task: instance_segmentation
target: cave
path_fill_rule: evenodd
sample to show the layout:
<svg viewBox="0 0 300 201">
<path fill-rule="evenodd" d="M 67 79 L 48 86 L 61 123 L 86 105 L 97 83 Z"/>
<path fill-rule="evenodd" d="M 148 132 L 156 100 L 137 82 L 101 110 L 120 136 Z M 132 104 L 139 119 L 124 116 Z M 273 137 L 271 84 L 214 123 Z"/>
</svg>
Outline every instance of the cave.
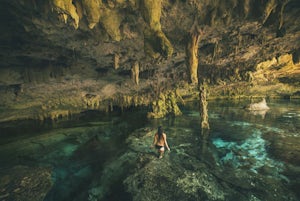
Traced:
<svg viewBox="0 0 300 201">
<path fill-rule="evenodd" d="M 103 123 L 108 118 L 116 119 L 117 125 L 123 128 L 120 116 L 144 114 L 137 121 L 163 122 L 168 119 L 168 125 L 180 118 L 191 108 L 197 108 L 201 118 L 195 123 L 184 122 L 201 133 L 198 137 L 207 142 L 208 138 L 216 140 L 208 145 L 201 143 L 200 147 L 213 146 L 223 150 L 223 162 L 227 160 L 225 152 L 230 145 L 223 139 L 210 137 L 211 133 L 217 132 L 214 127 L 216 115 L 209 110 L 215 111 L 221 105 L 234 105 L 238 102 L 245 105 L 264 100 L 275 105 L 283 101 L 289 101 L 296 105 L 300 102 L 300 2 L 296 0 L 147 0 L 21 0 L 1 0 L 0 5 L 0 47 L 0 118 L 2 147 L 13 141 L 23 124 L 33 128 L 33 133 L 54 129 L 56 124 L 67 126 L 69 122 L 96 119 L 101 116 Z M 190 167 L 184 172 L 184 176 L 174 185 L 167 176 L 165 183 L 170 183 L 181 190 L 168 198 L 188 200 L 224 200 L 233 199 L 235 191 L 228 191 L 229 197 L 222 193 L 213 195 L 201 187 L 203 183 L 195 183 L 194 178 L 204 178 L 203 174 L 211 175 L 207 172 L 193 174 L 192 170 L 200 167 Z M 135 174 L 125 179 L 124 172 L 113 182 L 111 189 L 88 189 L 90 200 L 117 200 L 122 199 L 112 192 L 113 187 L 120 188 L 127 200 L 147 200 L 142 194 L 146 188 L 151 188 L 152 181 L 144 181 L 141 193 L 135 192 L 139 187 L 134 185 L 132 179 L 155 179 L 155 175 L 147 174 L 145 178 Z M 96 139 L 94 135 L 87 141 L 81 143 L 75 160 L 83 153 L 94 153 L 100 158 L 113 153 L 114 148 L 106 147 L 104 138 Z M 271 140 L 272 133 L 279 131 L 263 130 L 268 133 L 261 138 L 268 139 L 271 152 L 283 160 L 299 162 L 299 146 L 288 150 L 291 156 L 285 158 L 277 152 L 281 149 L 285 149 L 295 136 L 299 143 L 299 135 L 289 136 L 284 145 Z M 51 171 L 48 167 L 34 166 L 40 178 L 44 178 L 44 194 L 40 194 L 35 199 L 30 195 L 29 200 L 54 200 L 49 181 Z M 25 174 L 33 183 L 38 183 L 28 168 L 16 166 L 6 174 L 26 183 Z M 252 197 L 245 192 L 252 187 L 245 184 L 241 194 L 236 194 L 240 200 L 260 200 L 258 195 Z M 286 122 L 294 125 L 292 132 L 298 133 L 299 125 L 294 119 L 300 120 L 296 109 L 287 114 L 294 120 Z M 7 194 L 0 195 L 0 199 L 13 200 L 23 200 L 7 189 Z M 57 198 L 60 200 L 75 200 L 76 189 L 72 189 L 72 184 L 68 184 L 73 196 Z M 300 195 L 291 193 L 279 200 L 296 200 Z M 147 164 L 149 157 L 138 158 L 140 167 Z M 271 189 L 260 198 L 272 200 Z M 0 190 L 7 186 L 10 181 L 3 179 L 0 183 Z M 298 189 L 299 179 L 291 184 L 290 189 Z M 138 138 L 133 126 L 129 128 L 125 126 L 127 132 L 134 132 L 133 136 Z M 235 151 L 244 152 L 238 143 L 233 145 Z M 93 163 L 92 167 L 104 170 L 108 168 Z M 186 189 L 188 180 L 192 180 L 193 189 Z M 86 195 L 82 194 L 77 200 L 86 200 Z M 31 137 L 30 132 L 25 129 L 24 136 Z M 229 180 L 225 178 L 226 188 L 231 185 Z M 27 195 L 31 189 L 25 189 L 23 196 Z M 280 112 L 274 106 L 270 111 Z M 242 110 L 243 117 L 250 112 Z M 274 114 L 273 118 L 279 121 L 280 117 Z M 207 128 L 203 135 L 201 125 Z M 135 147 L 135 153 L 140 151 L 141 147 Z M 125 168 L 134 166 L 130 161 Z M 12 176 L 15 171 L 21 171 L 18 175 Z M 144 174 L 145 169 L 141 167 L 140 174 Z M 215 172 L 217 182 L 220 172 Z M 160 189 L 166 189 L 162 181 Z M 168 165 L 163 165 L 164 169 L 170 169 Z M 102 164 L 111 162 L 103 159 Z M 6 139 L 12 133 L 12 140 Z M 111 165 L 125 166 L 125 163 Z M 0 172 L 6 171 L 0 165 Z M 292 174 L 300 174 L 295 169 Z M 181 172 L 181 168 L 177 167 L 176 171 Z M 87 162 L 93 159 L 85 158 Z M 141 133 L 147 135 L 143 129 Z M 125 138 L 118 136 L 118 140 Z M 211 126 L 210 117 L 213 121 Z"/>
<path fill-rule="evenodd" d="M 137 105 L 150 105 L 158 97 L 148 92 L 167 93 L 171 90 L 177 91 L 176 96 L 192 96 L 197 101 L 198 86 L 189 85 L 186 90 L 191 71 L 194 82 L 198 79 L 205 79 L 209 84 L 209 99 L 227 98 L 232 99 L 252 97 L 264 97 L 275 98 L 286 97 L 297 98 L 299 73 L 299 33 L 298 14 L 299 4 L 296 0 L 286 1 L 273 0 L 267 1 L 231 1 L 227 3 L 220 1 L 211 2 L 207 1 L 99 1 L 67 1 L 51 0 L 40 2 L 32 0 L 27 2 L 9 1 L 1 2 L 1 64 L 1 88 L 9 88 L 15 85 L 22 85 L 22 91 L 17 98 L 8 90 L 1 96 L 2 120 L 34 119 L 39 115 L 49 119 L 54 110 L 66 109 L 71 113 L 85 110 L 86 100 L 82 97 L 89 92 L 99 96 L 99 105 L 113 101 L 114 107 L 137 106 L 132 100 L 125 104 L 119 99 L 125 96 L 131 96 L 138 93 L 142 100 Z M 198 62 L 194 64 L 194 69 L 188 69 L 186 52 L 189 34 L 194 26 L 202 30 L 196 46 Z M 135 61 L 139 61 L 139 74 L 141 81 L 138 86 L 132 81 L 131 70 Z M 101 94 L 109 84 L 113 90 L 106 94 Z M 35 98 L 36 94 L 30 88 L 34 88 L 40 95 L 39 101 Z M 58 93 L 65 94 L 68 98 L 58 97 Z M 269 89 L 259 90 L 261 84 Z M 76 91 L 70 93 L 76 82 Z M 47 90 L 47 96 L 38 92 Z M 106 110 L 107 105 L 103 105 L 99 108 Z M 161 85 L 153 89 L 153 84 Z M 53 103 L 49 106 L 49 97 Z M 22 112 L 22 118 L 17 115 Z M 272 63 L 274 58 L 278 62 Z M 274 85 L 278 86 L 274 92 Z M 52 87 L 54 82 L 57 87 Z"/>
</svg>

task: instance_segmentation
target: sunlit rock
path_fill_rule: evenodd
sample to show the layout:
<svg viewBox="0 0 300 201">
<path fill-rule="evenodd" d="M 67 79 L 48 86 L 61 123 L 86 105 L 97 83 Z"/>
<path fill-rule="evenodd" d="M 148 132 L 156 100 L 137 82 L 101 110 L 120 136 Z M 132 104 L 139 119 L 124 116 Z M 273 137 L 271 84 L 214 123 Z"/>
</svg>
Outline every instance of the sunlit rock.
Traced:
<svg viewBox="0 0 300 201">
<path fill-rule="evenodd" d="M 293 66 L 294 64 L 293 59 L 293 55 L 291 54 L 284 54 L 286 55 L 282 55 L 277 58 L 278 64 L 278 65 L 283 66 Z"/>
<path fill-rule="evenodd" d="M 198 48 L 200 37 L 201 30 L 199 28 L 197 24 L 194 24 L 192 27 L 190 32 L 188 33 L 186 51 L 186 55 L 187 65 L 189 80 L 192 84 L 197 84 L 198 82 L 198 62 L 199 64 L 198 57 Z"/>
<path fill-rule="evenodd" d="M 116 53 L 114 55 L 114 68 L 116 71 L 119 67 L 120 55 Z"/>
<path fill-rule="evenodd" d="M 161 93 L 158 98 L 158 100 L 153 101 L 152 104 L 152 111 L 147 114 L 147 117 L 150 118 L 161 118 L 167 115 L 171 115 L 176 116 L 183 114 L 182 113 L 180 110 L 180 109 L 177 104 L 177 94 L 172 91 L 170 91 L 165 94 Z"/>
<path fill-rule="evenodd" d="M 103 14 L 101 18 L 100 17 L 100 22 L 110 37 L 115 41 L 119 41 L 122 39 L 120 29 L 120 25 L 122 20 L 122 16 L 120 12 L 117 10 L 103 9 Z"/>
<path fill-rule="evenodd" d="M 100 8 L 102 4 L 102 1 L 100 0 L 82 0 L 82 3 L 83 9 L 87 17 L 87 18 L 89 25 L 88 25 L 90 29 L 93 29 L 98 22 L 99 22 L 101 14 Z"/>
<path fill-rule="evenodd" d="M 158 58 L 160 54 L 165 57 L 169 58 L 172 54 L 173 52 L 173 48 L 170 41 L 169 40 L 163 32 L 161 28 L 160 18 L 161 18 L 162 1 L 160 0 L 142 0 L 140 3 L 140 10 L 144 19 L 148 25 L 149 27 L 146 28 L 144 32 L 145 38 L 144 43 L 145 41 L 145 52 L 149 54 L 150 56 L 154 58 Z"/>
<path fill-rule="evenodd" d="M 273 65 L 277 65 L 277 60 L 274 56 L 272 59 L 273 60 L 269 60 L 259 63 L 258 65 L 257 63 L 256 69 L 259 70 L 264 70 L 273 66 Z"/>
<path fill-rule="evenodd" d="M 74 27 L 77 29 L 79 25 L 79 17 L 77 13 L 76 8 L 72 2 L 72 0 L 53 0 L 52 2 L 54 6 L 54 7 L 59 14 L 62 14 L 64 19 L 65 23 L 67 22 L 68 16 L 70 16 L 74 22 Z"/>
<path fill-rule="evenodd" d="M 262 101 L 261 101 L 257 103 L 252 103 L 245 107 L 246 110 L 253 111 L 265 110 L 269 110 L 270 109 L 267 105 L 265 98 L 263 98 Z"/>
<path fill-rule="evenodd" d="M 266 70 L 272 67 L 276 67 L 281 68 L 287 66 L 292 66 L 294 65 L 293 60 L 293 56 L 290 54 L 284 54 L 286 55 L 282 55 L 276 58 L 274 57 L 270 60 L 265 61 L 260 63 L 256 65 L 256 69 L 259 70 Z"/>
</svg>

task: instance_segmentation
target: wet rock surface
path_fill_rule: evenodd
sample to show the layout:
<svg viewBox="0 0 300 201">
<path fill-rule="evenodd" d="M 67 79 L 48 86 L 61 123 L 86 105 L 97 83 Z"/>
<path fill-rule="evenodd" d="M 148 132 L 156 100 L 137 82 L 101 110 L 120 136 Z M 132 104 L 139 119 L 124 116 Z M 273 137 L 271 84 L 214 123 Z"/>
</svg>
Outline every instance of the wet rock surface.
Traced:
<svg viewBox="0 0 300 201">
<path fill-rule="evenodd" d="M 2 176 L 0 180 L 0 199 L 3 201 L 39 201 L 44 200 L 45 196 L 50 190 L 52 186 L 51 175 L 51 169 L 47 168 L 39 167 L 15 166 L 5 172 L 1 171 Z"/>
<path fill-rule="evenodd" d="M 149 128 L 144 128 L 135 131 L 126 141 L 129 147 L 130 151 L 126 153 L 116 160 L 120 162 L 113 162 L 105 170 L 100 183 L 101 185 L 90 190 L 90 200 L 95 200 L 103 198 L 103 189 L 108 188 L 114 181 L 108 179 L 109 175 L 118 175 L 120 169 L 123 169 L 122 173 L 123 183 L 123 188 L 130 196 L 130 200 L 138 201 L 155 200 L 169 201 L 172 200 L 211 200 L 239 200 L 243 201 L 256 200 L 289 200 L 296 201 L 297 197 L 290 191 L 282 181 L 268 176 L 271 172 L 264 176 L 251 172 L 242 171 L 241 169 L 230 166 L 224 168 L 217 165 L 212 166 L 213 162 L 207 152 L 205 155 L 201 152 L 201 147 L 193 147 L 193 145 L 184 143 L 177 146 L 171 147 L 171 151 L 166 153 L 162 159 L 158 159 L 156 152 L 150 149 L 152 138 L 155 132 Z M 130 170 L 125 172 L 124 168 Z M 98 188 L 98 193 L 95 192 Z"/>
<path fill-rule="evenodd" d="M 229 102 L 219 101 L 209 104 L 210 132 L 208 136 L 200 136 L 199 113 L 195 102 L 187 104 L 182 110 L 182 116 L 154 119 L 145 119 L 147 111 L 143 112 L 103 116 L 103 114 L 91 112 L 87 114 L 81 114 L 82 121 L 63 121 L 46 125 L 25 124 L 21 122 L 13 122 L 9 124 L 1 124 L 1 132 L 7 136 L 1 136 L 0 157 L 0 190 L 1 200 L 26 200 L 26 196 L 33 199 L 30 194 L 36 195 L 37 199 L 46 201 L 119 200 L 129 201 L 148 200 L 199 200 L 284 201 L 294 201 L 299 200 L 299 155 L 298 151 L 299 127 L 299 109 L 297 100 L 281 102 L 272 100 L 268 100 L 269 109 L 264 116 L 252 114 L 242 108 L 245 102 Z M 171 152 L 167 151 L 162 159 L 158 159 L 156 150 L 150 148 L 158 124 L 164 126 Z M 34 131 L 33 125 L 37 126 Z"/>
</svg>

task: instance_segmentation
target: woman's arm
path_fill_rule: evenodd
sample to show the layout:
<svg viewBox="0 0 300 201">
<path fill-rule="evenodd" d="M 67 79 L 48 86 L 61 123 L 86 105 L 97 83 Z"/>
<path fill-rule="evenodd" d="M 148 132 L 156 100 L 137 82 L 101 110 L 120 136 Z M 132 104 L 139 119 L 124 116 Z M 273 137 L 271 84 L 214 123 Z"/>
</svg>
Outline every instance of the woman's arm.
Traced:
<svg viewBox="0 0 300 201">
<path fill-rule="evenodd" d="M 167 137 L 165 133 L 164 135 L 164 141 L 166 148 L 167 146 L 168 151 L 170 151 L 170 149 L 167 142 Z"/>
</svg>

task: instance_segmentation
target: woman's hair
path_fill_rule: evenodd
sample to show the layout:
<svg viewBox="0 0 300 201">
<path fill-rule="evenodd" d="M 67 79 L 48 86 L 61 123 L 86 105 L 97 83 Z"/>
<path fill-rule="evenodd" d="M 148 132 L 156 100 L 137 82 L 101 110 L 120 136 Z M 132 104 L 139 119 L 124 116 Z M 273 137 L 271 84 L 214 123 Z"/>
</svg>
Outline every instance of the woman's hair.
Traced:
<svg viewBox="0 0 300 201">
<path fill-rule="evenodd" d="M 164 133 L 162 126 L 159 126 L 158 129 L 158 133 L 157 131 L 158 135 L 158 139 L 160 140 L 163 135 L 163 131 Z"/>
</svg>

